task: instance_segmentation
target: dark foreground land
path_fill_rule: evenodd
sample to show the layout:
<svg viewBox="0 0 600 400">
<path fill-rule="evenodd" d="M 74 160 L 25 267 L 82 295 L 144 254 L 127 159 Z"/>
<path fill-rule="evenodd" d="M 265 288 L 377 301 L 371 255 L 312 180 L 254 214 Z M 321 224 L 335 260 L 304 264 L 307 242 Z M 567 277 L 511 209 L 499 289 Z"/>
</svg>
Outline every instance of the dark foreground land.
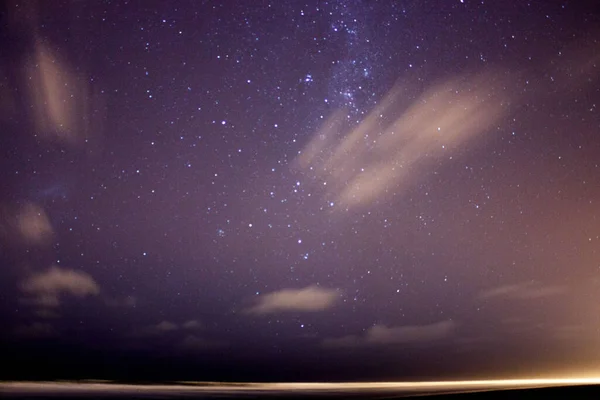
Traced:
<svg viewBox="0 0 600 400">
<path fill-rule="evenodd" d="M 168 399 L 175 398 L 198 399 L 236 398 L 247 399 L 386 399 L 409 397 L 425 397 L 429 399 L 471 400 L 490 399 L 521 399 L 556 398 L 600 399 L 600 385 L 587 385 L 540 387 L 517 387 L 509 385 L 510 389 L 494 387 L 479 387 L 475 388 L 445 387 L 428 388 L 420 387 L 411 388 L 407 387 L 359 387 L 355 385 L 349 388 L 321 385 L 293 387 L 282 387 L 270 384 L 224 385 L 213 384 L 191 385 L 151 385 L 145 386 L 137 385 L 70 383 L 0 383 L 0 398 L 5 399 L 54 399 L 61 398 L 94 400 L 105 399 Z"/>
</svg>

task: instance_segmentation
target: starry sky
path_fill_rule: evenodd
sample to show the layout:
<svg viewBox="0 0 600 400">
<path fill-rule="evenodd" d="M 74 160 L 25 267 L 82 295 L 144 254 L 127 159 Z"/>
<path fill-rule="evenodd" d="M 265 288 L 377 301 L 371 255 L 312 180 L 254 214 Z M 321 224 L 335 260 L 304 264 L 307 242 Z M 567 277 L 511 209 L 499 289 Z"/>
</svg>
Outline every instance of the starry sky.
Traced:
<svg viewBox="0 0 600 400">
<path fill-rule="evenodd" d="M 600 360 L 600 114 L 600 11 L 589 2 L 569 1 L 266 1 L 60 1 L 9 1 L 0 8 L 0 179 L 0 338 L 4 379 L 98 378 L 132 380 L 363 380 L 594 373 Z"/>
</svg>

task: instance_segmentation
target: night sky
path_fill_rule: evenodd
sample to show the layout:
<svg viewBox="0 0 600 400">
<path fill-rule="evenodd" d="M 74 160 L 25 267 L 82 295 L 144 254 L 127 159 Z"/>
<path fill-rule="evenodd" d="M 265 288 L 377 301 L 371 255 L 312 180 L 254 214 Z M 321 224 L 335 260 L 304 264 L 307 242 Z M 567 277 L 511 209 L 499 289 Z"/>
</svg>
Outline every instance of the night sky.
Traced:
<svg viewBox="0 0 600 400">
<path fill-rule="evenodd" d="M 242 380 L 370 380 L 483 376 L 487 377 L 600 372 L 600 10 L 590 1 L 369 1 L 365 0 L 295 1 L 71 1 L 5 2 L 0 11 L 0 360 L 3 379 Z"/>
</svg>

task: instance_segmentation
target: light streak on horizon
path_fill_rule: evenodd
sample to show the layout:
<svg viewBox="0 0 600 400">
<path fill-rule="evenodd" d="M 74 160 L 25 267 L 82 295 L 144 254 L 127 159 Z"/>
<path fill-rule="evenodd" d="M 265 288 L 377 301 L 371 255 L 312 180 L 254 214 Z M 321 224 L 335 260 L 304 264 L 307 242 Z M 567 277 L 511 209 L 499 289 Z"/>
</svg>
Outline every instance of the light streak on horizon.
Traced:
<svg viewBox="0 0 600 400">
<path fill-rule="evenodd" d="M 560 386 L 600 385 L 600 377 L 588 377 L 586 378 L 546 378 L 465 380 L 386 382 L 336 382 L 328 383 L 310 382 L 302 383 L 284 382 L 280 383 L 224 382 L 179 382 L 173 385 L 166 384 L 148 385 L 134 385 L 113 383 L 39 382 L 10 382 L 0 383 L 0 393 L 76 392 L 113 392 L 117 391 L 121 393 L 146 392 L 174 393 L 179 392 L 210 392 L 221 393 L 306 391 L 315 392 L 366 391 L 408 391 L 433 392 L 447 390 L 453 391 L 468 390 L 518 389 Z"/>
</svg>

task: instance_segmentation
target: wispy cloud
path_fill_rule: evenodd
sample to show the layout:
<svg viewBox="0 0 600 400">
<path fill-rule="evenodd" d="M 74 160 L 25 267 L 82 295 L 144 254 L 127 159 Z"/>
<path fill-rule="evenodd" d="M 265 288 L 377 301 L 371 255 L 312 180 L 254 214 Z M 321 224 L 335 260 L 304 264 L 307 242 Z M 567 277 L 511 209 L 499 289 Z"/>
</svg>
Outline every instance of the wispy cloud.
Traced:
<svg viewBox="0 0 600 400">
<path fill-rule="evenodd" d="M 561 285 L 546 285 L 536 282 L 524 282 L 520 283 L 500 286 L 482 291 L 479 295 L 480 299 L 488 300 L 500 298 L 526 300 L 530 300 L 560 295 L 566 292 L 567 288 Z"/>
<path fill-rule="evenodd" d="M 416 325 L 389 327 L 382 325 L 376 325 L 368 329 L 364 336 L 350 335 L 337 338 L 327 338 L 322 341 L 323 347 L 330 348 L 348 348 L 372 345 L 394 345 L 436 341 L 450 336 L 457 329 L 457 324 L 451 320 L 447 320 L 427 325 Z"/>
<path fill-rule="evenodd" d="M 256 305 L 247 310 L 248 313 L 255 314 L 266 314 L 290 311 L 308 312 L 321 311 L 332 307 L 339 295 L 339 291 L 335 289 L 323 288 L 316 285 L 312 285 L 305 288 L 299 289 L 285 289 L 260 296 Z"/>
<path fill-rule="evenodd" d="M 327 189 L 325 196 L 335 204 L 334 210 L 366 205 L 385 195 L 404 190 L 419 170 L 431 164 L 450 159 L 468 142 L 484 133 L 506 112 L 505 97 L 494 86 L 500 79 L 500 74 L 489 74 L 454 79 L 432 87 L 406 107 L 401 104 L 403 98 L 401 85 L 396 86 L 360 124 L 339 139 L 344 130 L 345 113 L 341 112 L 333 115 L 307 145 L 293 163 L 295 168 L 315 176 L 321 187 Z"/>
<path fill-rule="evenodd" d="M 90 275 L 84 272 L 52 266 L 45 272 L 34 274 L 21 283 L 21 290 L 29 295 L 34 296 L 30 300 L 37 305 L 49 307 L 56 307 L 60 305 L 60 296 L 66 294 L 82 298 L 87 296 L 98 295 L 100 292 L 100 287 Z"/>
<path fill-rule="evenodd" d="M 39 40 L 36 40 L 34 53 L 29 57 L 23 68 L 27 73 L 32 84 L 30 92 L 31 109 L 33 113 L 33 122 L 43 138 L 51 140 L 57 140 L 63 143 L 74 145 L 82 143 L 90 127 L 90 123 L 92 104 L 99 110 L 101 109 L 92 88 L 79 80 L 76 73 L 68 63 Z"/>
</svg>

